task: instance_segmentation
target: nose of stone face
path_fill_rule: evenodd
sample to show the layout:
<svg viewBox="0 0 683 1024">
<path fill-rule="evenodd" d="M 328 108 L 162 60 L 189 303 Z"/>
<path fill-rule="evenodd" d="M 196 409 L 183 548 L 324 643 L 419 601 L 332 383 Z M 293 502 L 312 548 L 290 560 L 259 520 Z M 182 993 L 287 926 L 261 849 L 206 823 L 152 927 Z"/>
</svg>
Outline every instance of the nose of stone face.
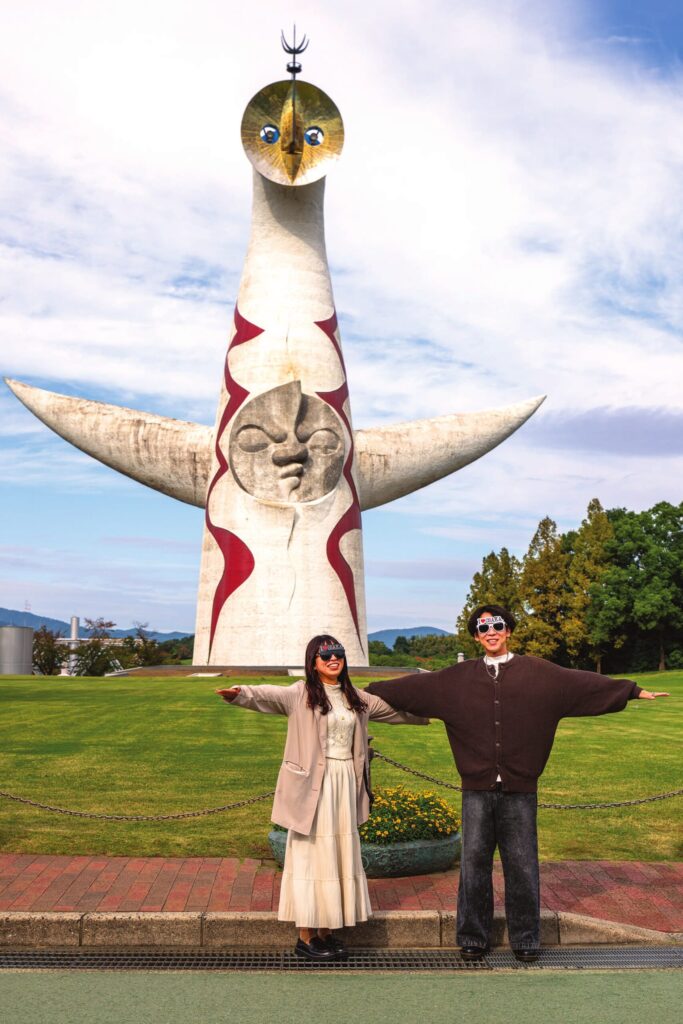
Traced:
<svg viewBox="0 0 683 1024">
<path fill-rule="evenodd" d="M 275 465 L 280 467 L 292 463 L 298 463 L 302 464 L 308 460 L 308 450 L 306 446 L 294 438 L 293 440 L 277 445 L 273 451 L 272 460 Z"/>
</svg>

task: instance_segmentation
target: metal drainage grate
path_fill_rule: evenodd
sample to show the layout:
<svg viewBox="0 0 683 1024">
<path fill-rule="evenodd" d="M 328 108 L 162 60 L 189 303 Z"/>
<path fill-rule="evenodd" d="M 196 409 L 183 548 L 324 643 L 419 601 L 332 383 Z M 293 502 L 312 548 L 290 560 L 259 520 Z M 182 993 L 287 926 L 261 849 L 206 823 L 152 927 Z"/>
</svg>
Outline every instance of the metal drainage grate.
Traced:
<svg viewBox="0 0 683 1024">
<path fill-rule="evenodd" d="M 583 947 L 583 948 L 543 949 L 539 961 L 529 965 L 518 962 L 510 951 L 491 952 L 480 962 L 464 962 L 454 949 L 387 949 L 352 949 L 348 960 L 319 964 L 300 959 L 291 951 L 269 950 L 147 949 L 100 949 L 0 950 L 0 969 L 55 970 L 188 970 L 328 972 L 369 971 L 471 971 L 487 972 L 510 969 L 532 970 L 633 969 L 660 969 L 683 968 L 683 947 Z"/>
<path fill-rule="evenodd" d="M 301 959 L 290 950 L 209 950 L 205 949 L 169 950 L 144 949 L 102 950 L 65 949 L 61 950 L 26 950 L 0 951 L 0 969 L 173 970 L 281 971 L 304 972 L 317 971 L 411 971 L 470 970 L 488 971 L 492 969 L 485 962 L 465 963 L 454 950 L 405 950 L 352 949 L 347 960 L 321 964 Z"/>
<path fill-rule="evenodd" d="M 591 946 L 542 949 L 539 960 L 528 965 L 518 962 L 511 951 L 494 951 L 485 957 L 492 969 L 507 969 L 536 970 L 545 968 L 554 970 L 609 969 L 648 969 L 683 968 L 683 947 L 612 947 Z"/>
</svg>

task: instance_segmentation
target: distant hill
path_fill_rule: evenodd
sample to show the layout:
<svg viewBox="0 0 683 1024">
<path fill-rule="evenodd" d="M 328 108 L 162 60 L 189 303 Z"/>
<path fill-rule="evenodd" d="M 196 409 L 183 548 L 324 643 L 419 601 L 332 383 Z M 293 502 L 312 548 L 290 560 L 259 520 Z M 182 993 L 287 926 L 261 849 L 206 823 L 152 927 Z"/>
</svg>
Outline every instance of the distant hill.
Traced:
<svg viewBox="0 0 683 1024">
<path fill-rule="evenodd" d="M 70 623 L 45 616 L 36 615 L 29 612 L 0 608 L 0 625 L 28 626 L 36 630 L 44 625 L 48 629 L 68 636 L 70 632 Z M 398 636 L 413 637 L 417 636 L 436 635 L 442 636 L 449 635 L 448 631 L 432 626 L 419 626 L 394 629 L 388 629 L 377 631 L 368 635 L 368 640 L 378 640 L 383 642 L 392 649 Z M 159 642 L 184 638 L 193 634 L 186 632 L 173 632 L 163 633 L 149 630 L 149 636 Z M 117 638 L 134 635 L 135 629 L 131 628 L 126 630 L 112 629 L 110 635 Z M 79 631 L 81 637 L 87 636 L 87 632 L 81 623 Z"/>
<path fill-rule="evenodd" d="M 60 632 L 66 636 L 70 635 L 70 623 L 43 616 L 35 615 L 29 612 L 0 608 L 0 626 L 27 626 L 37 630 L 43 626 L 54 632 Z M 151 638 L 159 642 L 175 639 L 180 639 L 192 634 L 181 632 L 173 632 L 163 633 L 150 630 L 147 632 Z M 135 627 L 127 630 L 113 629 L 108 632 L 113 638 L 120 638 L 135 635 Z M 82 624 L 79 630 L 79 636 L 84 637 L 88 635 L 86 630 Z"/>
<path fill-rule="evenodd" d="M 392 649 L 398 636 L 404 636 L 408 638 L 431 635 L 446 636 L 451 634 L 444 630 L 437 627 L 429 626 L 421 626 L 417 627 L 408 627 L 400 629 L 388 629 L 377 631 L 368 635 L 368 641 L 381 641 L 385 643 L 387 647 Z"/>
</svg>

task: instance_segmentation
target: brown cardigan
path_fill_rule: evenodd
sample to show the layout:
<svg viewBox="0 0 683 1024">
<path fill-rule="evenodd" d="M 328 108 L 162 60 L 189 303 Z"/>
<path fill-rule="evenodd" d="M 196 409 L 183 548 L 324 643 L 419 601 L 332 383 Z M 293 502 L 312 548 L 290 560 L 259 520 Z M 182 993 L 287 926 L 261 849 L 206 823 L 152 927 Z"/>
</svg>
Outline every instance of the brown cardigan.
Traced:
<svg viewBox="0 0 683 1024">
<path fill-rule="evenodd" d="M 380 696 L 398 710 L 443 720 L 464 790 L 486 790 L 494 788 L 499 774 L 505 791 L 533 793 L 550 754 L 557 726 L 562 717 L 591 716 L 623 710 L 628 700 L 638 697 L 641 688 L 629 680 L 616 680 L 591 672 L 566 669 L 534 656 L 517 655 L 500 667 L 497 681 L 490 677 L 483 659 L 465 661 L 436 672 L 415 674 L 388 681 L 372 682 L 365 692 Z"/>
</svg>

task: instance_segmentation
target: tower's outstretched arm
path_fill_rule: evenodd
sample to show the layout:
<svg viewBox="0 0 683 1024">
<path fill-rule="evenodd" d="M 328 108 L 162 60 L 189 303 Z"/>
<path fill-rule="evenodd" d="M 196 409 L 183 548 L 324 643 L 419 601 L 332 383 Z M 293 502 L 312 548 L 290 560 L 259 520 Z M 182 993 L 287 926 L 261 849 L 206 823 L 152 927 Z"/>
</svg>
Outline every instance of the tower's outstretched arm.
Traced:
<svg viewBox="0 0 683 1024">
<path fill-rule="evenodd" d="M 368 510 L 404 496 L 452 473 L 483 456 L 516 431 L 541 405 L 546 396 L 540 396 L 511 406 L 477 412 L 451 415 L 396 424 L 381 428 L 354 431 L 361 509 Z"/>
<path fill-rule="evenodd" d="M 189 504 L 204 508 L 211 464 L 214 431 L 211 427 L 94 401 L 62 395 L 6 378 L 7 385 L 29 410 L 60 436 L 95 459 L 145 485 Z M 544 395 L 508 407 L 395 424 L 387 427 L 354 431 L 361 510 L 370 509 L 408 494 L 450 474 L 481 457 L 516 431 L 544 401 Z"/>
<path fill-rule="evenodd" d="M 213 428 L 206 426 L 91 400 L 62 395 L 5 378 L 7 385 L 21 402 L 40 420 L 68 442 L 99 461 L 133 479 L 167 495 L 192 505 L 204 507 L 213 446 Z"/>
</svg>

